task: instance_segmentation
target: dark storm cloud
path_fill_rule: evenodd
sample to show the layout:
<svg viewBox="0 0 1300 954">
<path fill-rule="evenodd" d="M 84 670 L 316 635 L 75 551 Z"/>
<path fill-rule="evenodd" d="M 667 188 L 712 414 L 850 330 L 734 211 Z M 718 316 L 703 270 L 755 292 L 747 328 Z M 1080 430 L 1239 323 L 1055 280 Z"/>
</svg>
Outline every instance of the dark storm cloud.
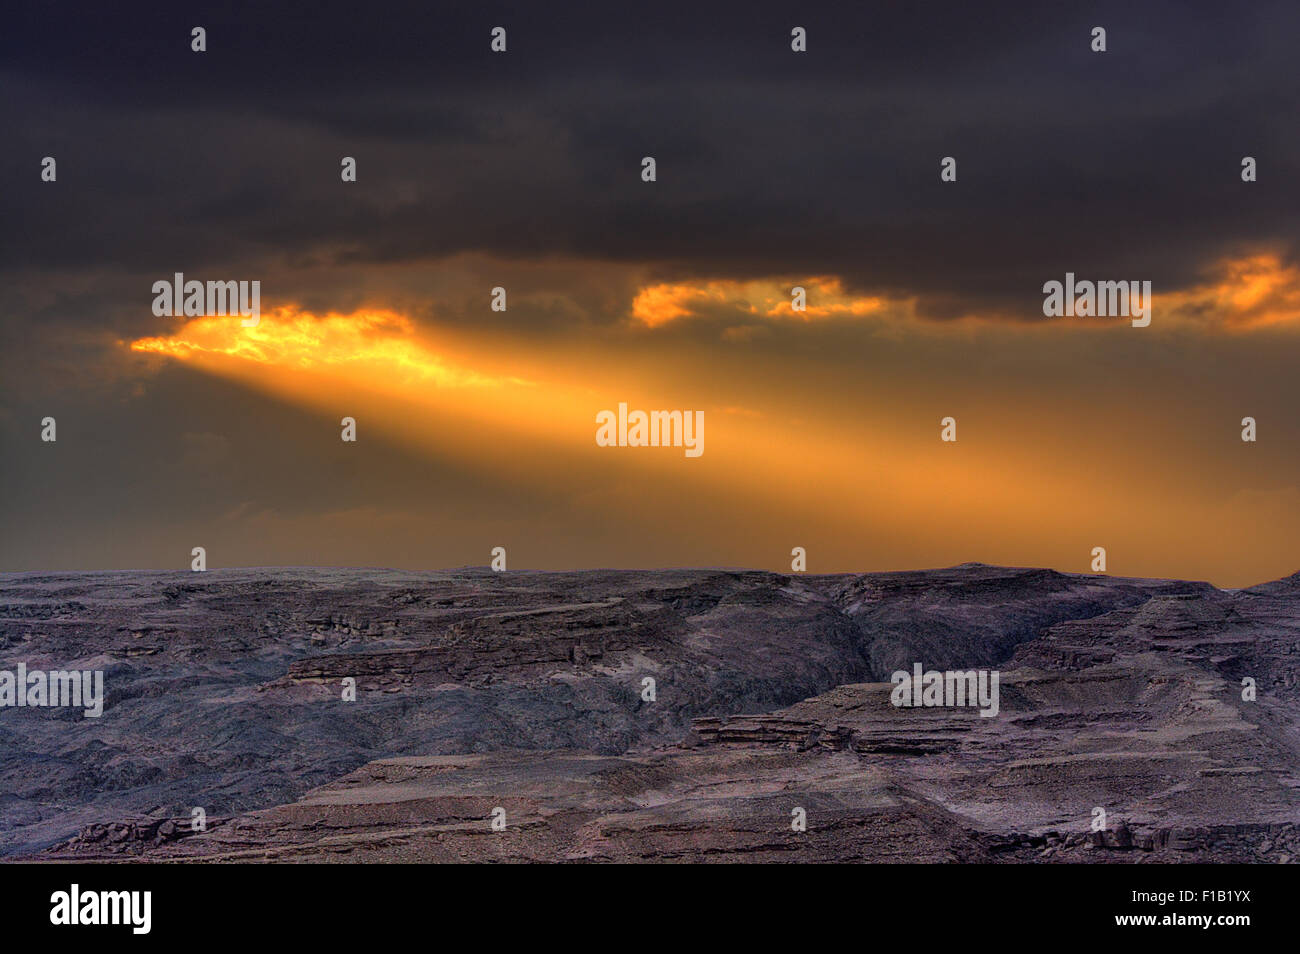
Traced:
<svg viewBox="0 0 1300 954">
<path fill-rule="evenodd" d="M 19 14 L 0 40 L 4 66 L 4 269 L 20 287 L 32 268 L 154 277 L 176 270 L 287 274 L 312 264 L 422 263 L 469 250 L 523 260 L 553 255 L 646 265 L 667 278 L 840 274 L 852 290 L 921 295 L 922 312 L 937 318 L 976 311 L 1016 313 L 1035 303 L 1041 283 L 1066 271 L 1151 279 L 1160 290 L 1183 286 L 1242 243 L 1264 243 L 1289 253 L 1296 233 L 1295 37 L 1300 18 L 1295 6 L 1105 5 L 1082 8 L 971 5 L 649 5 L 601 9 L 531 4 L 485 12 L 475 4 L 312 4 L 263 8 L 214 5 L 138 12 L 102 5 L 33 5 Z M 38 161 L 49 153 L 61 163 L 57 190 L 37 180 Z M 361 181 L 344 189 L 337 179 L 340 156 L 357 156 Z M 1260 159 L 1260 181 L 1243 189 L 1237 166 L 1245 153 Z M 510 29 L 508 55 L 490 54 L 487 30 L 498 23 Z M 187 35 L 194 24 L 208 28 L 209 53 L 191 54 Z M 789 28 L 809 29 L 809 54 L 789 52 Z M 1110 53 L 1088 51 L 1091 26 L 1108 28 Z M 939 183 L 939 158 L 958 158 L 959 183 Z M 639 181 L 641 156 L 658 158 L 659 182 Z"/>
<path fill-rule="evenodd" d="M 1143 337 L 940 323 L 897 327 L 912 298 L 934 320 L 972 313 L 1029 320 L 1039 311 L 1042 283 L 1072 270 L 1084 277 L 1152 280 L 1158 296 L 1199 279 L 1206 266 L 1261 245 L 1289 257 L 1297 234 L 1296 5 L 899 3 L 351 4 L 34 4 L 4 12 L 0 67 L 0 568 L 187 565 L 192 545 L 208 545 L 212 562 L 447 565 L 479 560 L 500 540 L 526 565 L 764 564 L 789 550 L 786 527 L 825 526 L 826 566 L 860 567 L 859 540 L 883 566 L 994 557 L 1074 567 L 1086 541 L 1108 529 L 1186 552 L 1184 527 L 1207 526 L 1213 572 L 1238 581 L 1291 572 L 1295 496 L 1294 335 L 1205 336 L 1174 321 Z M 124 342 L 182 327 L 150 312 L 152 282 L 178 271 L 199 279 L 262 280 L 264 309 L 292 300 L 315 313 L 379 305 L 411 315 L 437 356 L 464 345 L 469 368 L 543 382 L 481 429 L 452 403 L 410 411 L 375 400 L 355 447 L 337 439 L 352 400 L 298 404 L 258 388 L 290 374 L 274 367 L 242 386 L 193 366 L 131 353 Z M 839 499 L 864 502 L 859 523 L 795 499 L 710 491 L 697 469 L 670 481 L 614 463 L 564 467 L 563 444 L 518 442 L 514 418 L 553 399 L 584 442 L 591 418 L 568 388 L 590 388 L 593 413 L 636 385 L 678 406 L 709 407 L 711 449 L 751 450 L 776 473 L 787 435 L 798 481 L 858 479 Z M 890 304 L 865 320 L 798 323 L 756 319 L 739 298 L 702 296 L 696 317 L 648 329 L 624 320 L 645 282 L 829 276 Z M 932 485 L 919 442 L 953 409 L 986 464 Z M 918 498 L 881 496 L 879 479 L 914 465 L 929 487 Z M 861 463 L 802 440 L 807 422 L 841 422 L 831 446 L 867 449 Z M 1247 458 L 1220 452 L 1248 412 L 1268 436 Z M 1049 530 L 1023 505 L 1060 496 L 1071 503 Z M 1263 497 L 1208 523 L 1187 520 L 1241 494 Z M 509 314 L 487 314 L 487 288 L 509 285 Z M 518 460 L 460 451 L 464 434 Z M 772 442 L 736 438 L 751 420 L 772 428 Z M 509 28 L 509 53 L 489 53 L 489 29 Z M 1091 506 L 1094 522 L 1075 546 L 1075 510 Z M 791 26 L 808 28 L 810 53 L 789 51 Z M 381 436 L 397 422 L 421 438 L 409 446 Z M 1064 487 L 1055 461 L 1078 462 L 1084 476 Z M 1239 181 L 1241 156 L 1259 158 L 1259 182 Z M 358 158 L 359 182 L 339 182 L 340 157 Z M 1109 53 L 1088 51 L 1092 26 L 1109 30 Z M 957 157 L 959 182 L 939 182 L 939 159 Z M 209 52 L 189 52 L 192 26 L 207 27 Z M 659 182 L 639 181 L 643 155 L 657 157 Z M 57 185 L 38 179 L 45 155 L 59 160 Z M 58 418 L 58 442 L 38 440 L 46 415 Z M 549 467 L 564 473 L 563 488 L 539 486 Z M 735 478 L 768 471 L 738 459 Z M 1139 568 L 1175 573 L 1154 554 Z M 1150 443 L 1172 428 L 1159 460 Z M 895 510 L 916 523 L 897 533 Z"/>
</svg>

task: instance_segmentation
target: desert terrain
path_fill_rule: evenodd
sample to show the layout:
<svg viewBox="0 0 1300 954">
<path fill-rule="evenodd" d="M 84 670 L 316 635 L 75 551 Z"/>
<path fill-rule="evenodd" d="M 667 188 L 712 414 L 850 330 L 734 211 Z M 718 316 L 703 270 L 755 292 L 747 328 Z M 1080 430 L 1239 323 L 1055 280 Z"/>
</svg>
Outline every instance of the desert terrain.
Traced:
<svg viewBox="0 0 1300 954">
<path fill-rule="evenodd" d="M 1300 855 L 1300 576 L 1235 591 L 1195 582 L 1119 578 L 970 564 L 939 570 L 824 576 L 719 570 L 539 572 L 249 569 L 190 572 L 15 573 L 0 575 L 0 667 L 104 670 L 104 715 L 94 720 L 73 709 L 0 708 L 0 851 L 7 860 L 280 861 L 771 861 L 980 862 L 1295 861 Z M 973 708 L 893 706 L 889 675 L 919 663 L 936 670 L 1000 671 L 1000 711 L 988 719 Z M 343 700 L 344 679 L 356 680 L 356 701 Z M 206 830 L 194 831 L 194 808 L 203 809 Z M 1254 699 L 1243 698 L 1243 678 L 1255 680 Z"/>
</svg>

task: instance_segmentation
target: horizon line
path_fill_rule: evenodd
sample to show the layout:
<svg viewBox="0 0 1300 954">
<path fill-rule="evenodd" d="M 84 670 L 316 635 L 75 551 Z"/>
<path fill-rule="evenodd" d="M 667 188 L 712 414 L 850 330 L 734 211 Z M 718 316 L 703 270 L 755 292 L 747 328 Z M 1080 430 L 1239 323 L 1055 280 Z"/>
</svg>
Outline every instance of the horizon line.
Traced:
<svg viewBox="0 0 1300 954">
<path fill-rule="evenodd" d="M 1071 571 L 1045 566 L 992 564 L 979 561 L 969 561 L 947 566 L 916 567 L 890 570 L 856 570 L 820 573 L 805 571 L 781 571 L 761 567 L 723 566 L 596 567 L 492 569 L 487 563 L 430 569 L 416 569 L 392 566 L 346 565 L 252 565 L 209 568 L 201 571 L 179 568 L 65 569 L 12 570 L 0 569 L 0 577 L 33 576 L 65 576 L 144 574 L 174 574 L 197 575 L 224 572 L 283 571 L 325 571 L 382 572 L 414 574 L 446 574 L 470 572 L 514 574 L 649 573 L 682 572 L 762 573 L 786 577 L 851 577 L 933 573 L 956 570 L 991 569 L 1013 571 L 1046 571 L 1068 577 L 1193 583 L 1207 585 L 1220 592 L 1233 592 L 1300 577 L 1300 571 L 1238 587 L 1222 587 L 1207 580 L 1168 576 L 1133 576 L 1099 572 Z"/>
</svg>

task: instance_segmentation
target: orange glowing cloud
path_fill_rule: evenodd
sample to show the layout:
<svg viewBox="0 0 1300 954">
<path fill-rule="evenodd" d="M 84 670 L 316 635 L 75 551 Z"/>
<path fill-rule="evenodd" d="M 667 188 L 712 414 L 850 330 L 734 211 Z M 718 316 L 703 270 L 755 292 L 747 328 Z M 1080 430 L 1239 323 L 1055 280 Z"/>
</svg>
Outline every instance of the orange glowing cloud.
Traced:
<svg viewBox="0 0 1300 954">
<path fill-rule="evenodd" d="M 879 297 L 857 297 L 846 294 L 839 279 L 832 277 L 815 277 L 806 280 L 786 282 L 771 280 L 745 282 L 722 280 L 699 283 L 661 283 L 642 288 L 634 298 L 631 311 L 634 319 L 647 327 L 656 328 L 680 319 L 701 317 L 706 310 L 713 309 L 736 315 L 764 318 L 791 318 L 804 321 L 835 318 L 855 318 L 879 312 L 887 305 L 886 299 Z M 804 287 L 806 294 L 805 310 L 795 311 L 792 304 L 792 291 L 795 286 Z"/>
<path fill-rule="evenodd" d="M 649 327 L 655 328 L 680 318 L 691 317 L 696 314 L 695 309 L 704 303 L 725 304 L 732 297 L 728 293 L 728 287 L 734 287 L 737 283 L 727 282 L 711 282 L 700 285 L 684 284 L 658 284 L 641 289 L 632 302 L 632 317 Z"/>
<path fill-rule="evenodd" d="M 631 313 L 634 322 L 649 328 L 659 328 L 671 323 L 714 315 L 742 323 L 723 333 L 729 340 L 748 340 L 763 319 L 792 319 L 804 322 L 823 320 L 855 320 L 870 316 L 917 319 L 919 297 L 864 296 L 847 294 L 839 277 L 823 276 L 800 280 L 774 280 L 661 283 L 642 287 L 632 300 Z M 1300 319 L 1300 267 L 1286 264 L 1276 253 L 1266 252 L 1224 259 L 1211 269 L 1209 280 L 1178 291 L 1162 292 L 1156 288 L 1153 297 L 1160 318 L 1199 323 L 1210 329 L 1241 331 L 1293 323 Z M 1010 313 L 971 311 L 962 319 L 993 324 L 1015 323 L 1025 316 Z M 791 291 L 797 284 L 806 290 L 805 310 L 794 310 Z M 1027 314 L 1038 319 L 1041 300 L 1036 287 L 1027 300 Z M 1057 325 L 1073 328 L 1106 328 L 1102 322 Z"/>
<path fill-rule="evenodd" d="M 402 383 L 424 382 L 443 387 L 494 387 L 506 382 L 518 384 L 527 383 L 517 378 L 503 379 L 453 365 L 420 341 L 409 318 L 391 311 L 371 310 L 346 315 L 330 313 L 320 317 L 284 306 L 264 314 L 256 327 L 243 327 L 238 317 L 200 317 L 187 322 L 173 335 L 139 339 L 130 343 L 131 350 L 201 363 L 207 360 L 234 359 L 259 365 L 315 371 L 350 369 L 363 374 L 367 370 Z"/>
<path fill-rule="evenodd" d="M 1261 254 L 1226 260 L 1216 267 L 1212 281 L 1182 291 L 1156 296 L 1157 306 L 1193 320 L 1206 320 L 1231 330 L 1248 330 L 1294 322 L 1300 318 L 1300 268 L 1284 264 L 1276 254 Z"/>
</svg>

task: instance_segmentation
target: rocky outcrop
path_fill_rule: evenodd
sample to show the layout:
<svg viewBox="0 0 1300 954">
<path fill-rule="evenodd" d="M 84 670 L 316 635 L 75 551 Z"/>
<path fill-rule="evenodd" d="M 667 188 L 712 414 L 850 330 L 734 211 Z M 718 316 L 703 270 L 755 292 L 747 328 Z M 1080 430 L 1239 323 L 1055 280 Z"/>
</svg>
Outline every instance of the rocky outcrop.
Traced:
<svg viewBox="0 0 1300 954">
<path fill-rule="evenodd" d="M 713 571 L 564 574 L 310 570 L 0 576 L 0 667 L 102 668 L 108 697 L 100 720 L 53 709 L 0 710 L 0 845 L 11 855 L 90 858 L 281 860 L 847 860 L 1122 861 L 1141 853 L 1168 860 L 1289 860 L 1295 856 L 1300 735 L 1296 721 L 1300 590 L 1273 586 L 1224 593 L 1202 584 L 1115 579 L 973 565 L 929 572 L 823 577 Z M 983 719 L 974 708 L 899 708 L 890 703 L 889 671 L 919 662 L 929 669 L 995 667 L 1002 671 L 999 715 Z M 177 831 L 196 805 L 212 819 L 206 832 Z M 341 682 L 356 679 L 356 702 L 342 700 Z M 490 825 L 495 808 L 508 819 L 503 832 Z M 1102 832 L 1092 832 L 1097 808 L 1108 817 Z"/>
</svg>

